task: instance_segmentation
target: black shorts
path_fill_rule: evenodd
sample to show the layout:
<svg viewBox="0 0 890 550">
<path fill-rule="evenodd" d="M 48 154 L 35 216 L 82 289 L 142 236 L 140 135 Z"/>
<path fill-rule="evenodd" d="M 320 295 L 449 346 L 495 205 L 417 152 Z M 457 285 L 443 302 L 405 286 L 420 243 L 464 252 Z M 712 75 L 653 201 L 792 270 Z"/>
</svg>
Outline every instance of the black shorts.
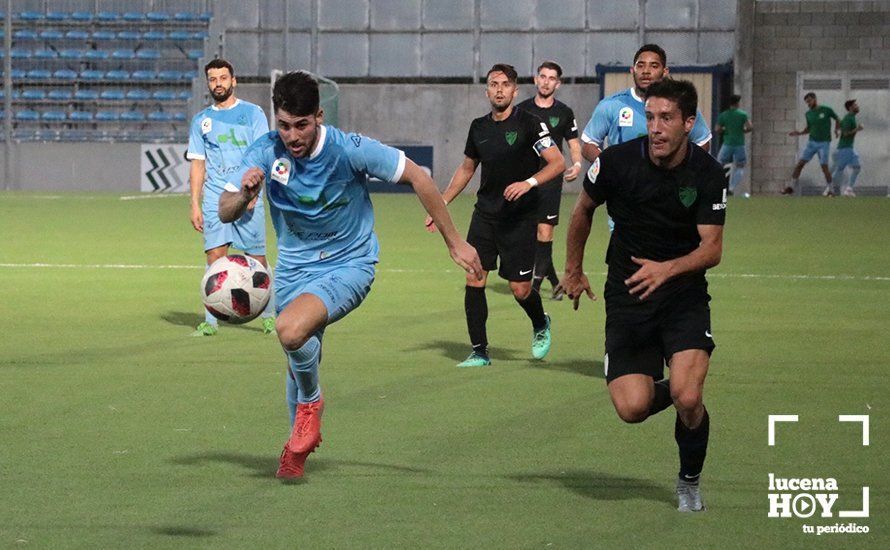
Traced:
<svg viewBox="0 0 890 550">
<path fill-rule="evenodd" d="M 537 231 L 537 224 L 534 216 L 517 219 L 503 219 L 481 213 L 476 209 L 472 216 L 467 238 L 467 242 L 477 249 L 484 271 L 494 271 L 498 266 L 498 258 L 500 258 L 500 268 L 497 274 L 509 281 L 531 281 L 536 251 Z"/>
<path fill-rule="evenodd" d="M 695 287 L 686 289 L 656 302 L 640 302 L 633 298 L 606 300 L 606 354 L 604 362 L 607 383 L 625 374 L 645 374 L 656 380 L 663 378 L 665 365 L 676 352 L 693 349 L 703 349 L 710 355 L 716 345 L 711 334 L 709 298 L 706 288 Z"/>
<path fill-rule="evenodd" d="M 538 211 L 538 224 L 546 224 L 554 226 L 558 225 L 562 190 L 561 182 L 551 182 L 539 188 Z"/>
</svg>

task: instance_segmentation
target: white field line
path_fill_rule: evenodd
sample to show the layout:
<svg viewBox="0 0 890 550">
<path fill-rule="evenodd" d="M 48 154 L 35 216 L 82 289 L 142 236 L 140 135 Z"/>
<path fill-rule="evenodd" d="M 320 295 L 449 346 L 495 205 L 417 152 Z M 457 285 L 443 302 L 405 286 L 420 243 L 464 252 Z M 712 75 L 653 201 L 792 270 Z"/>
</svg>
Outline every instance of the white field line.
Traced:
<svg viewBox="0 0 890 550">
<path fill-rule="evenodd" d="M 205 270 L 201 264 L 190 265 L 116 264 L 66 264 L 44 263 L 0 263 L 0 268 L 27 268 L 88 269 L 144 269 L 177 270 Z M 824 275 L 790 274 L 728 273 L 709 273 L 708 278 L 757 279 L 845 281 L 874 281 L 885 282 L 890 281 L 890 276 L 884 276 Z M 457 269 L 434 270 L 430 269 L 415 269 L 381 268 L 378 272 L 389 273 L 459 273 Z M 606 272 L 589 272 L 588 275 L 595 275 L 604 276 Z"/>
<path fill-rule="evenodd" d="M 119 199 L 123 201 L 134 200 L 153 199 L 160 198 L 183 197 L 187 196 L 187 193 L 145 193 L 147 194 L 133 195 L 129 195 L 121 196 Z"/>
</svg>

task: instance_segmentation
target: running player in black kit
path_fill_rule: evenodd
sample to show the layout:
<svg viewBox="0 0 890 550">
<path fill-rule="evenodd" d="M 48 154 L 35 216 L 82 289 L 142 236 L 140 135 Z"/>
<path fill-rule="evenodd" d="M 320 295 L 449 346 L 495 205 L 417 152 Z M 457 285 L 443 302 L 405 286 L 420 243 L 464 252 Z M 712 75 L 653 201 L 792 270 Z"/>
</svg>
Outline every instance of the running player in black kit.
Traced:
<svg viewBox="0 0 890 550">
<path fill-rule="evenodd" d="M 687 138 L 696 120 L 697 93 L 691 82 L 667 80 L 652 84 L 646 93 L 647 136 L 609 147 L 592 164 L 572 214 L 568 232 L 566 272 L 560 288 L 578 305 L 582 294 L 595 298 L 583 270 L 583 254 L 595 208 L 604 203 L 616 225 L 607 250 L 605 371 L 609 392 L 618 416 L 627 423 L 638 423 L 673 404 L 676 409 L 675 438 L 679 448 L 680 467 L 677 491 L 680 511 L 704 511 L 698 484 L 708 445 L 709 415 L 702 402 L 703 387 L 714 345 L 711 333 L 708 287 L 704 272 L 721 261 L 727 185 L 719 162 Z M 662 379 L 665 362 L 670 369 L 670 380 Z"/>
<path fill-rule="evenodd" d="M 520 103 L 516 107 L 534 114 L 548 126 L 555 145 L 562 151 L 563 139 L 568 143 L 573 164 L 564 174 L 565 181 L 574 182 L 581 170 L 581 144 L 579 139 L 576 120 L 572 109 L 554 97 L 561 84 L 562 68 L 554 61 L 545 61 L 539 66 L 535 77 L 536 95 Z M 539 191 L 540 206 L 537 230 L 537 245 L 533 284 L 533 289 L 539 293 L 544 277 L 548 279 L 554 289 L 559 283 L 552 261 L 552 251 L 554 227 L 559 224 L 559 217 L 563 178 L 558 177 L 555 181 L 541 187 Z M 561 299 L 561 295 L 554 292 L 551 297 L 555 299 Z"/>
<path fill-rule="evenodd" d="M 553 143 L 547 126 L 535 116 L 514 108 L 513 102 L 517 93 L 517 73 L 511 65 L 495 64 L 487 74 L 486 93 L 492 112 L 471 122 L 465 149 L 465 158 L 456 171 L 443 195 L 446 205 L 458 196 L 471 179 L 478 165 L 482 165 L 480 185 L 467 239 L 478 251 L 484 272 L 481 281 L 474 276 L 466 278 L 465 309 L 469 334 L 473 351 L 459 367 L 478 367 L 490 365 L 486 327 L 488 308 L 485 293 L 488 272 L 499 267 L 498 274 L 509 282 L 514 297 L 531 320 L 533 325 L 532 356 L 540 360 L 550 351 L 550 318 L 545 314 L 539 294 L 532 291 L 531 280 L 534 267 L 538 206 L 538 184 L 556 179 L 565 169 L 564 157 Z M 539 157 L 547 161 L 541 170 Z M 427 227 L 431 228 L 431 220 L 427 217 Z"/>
</svg>

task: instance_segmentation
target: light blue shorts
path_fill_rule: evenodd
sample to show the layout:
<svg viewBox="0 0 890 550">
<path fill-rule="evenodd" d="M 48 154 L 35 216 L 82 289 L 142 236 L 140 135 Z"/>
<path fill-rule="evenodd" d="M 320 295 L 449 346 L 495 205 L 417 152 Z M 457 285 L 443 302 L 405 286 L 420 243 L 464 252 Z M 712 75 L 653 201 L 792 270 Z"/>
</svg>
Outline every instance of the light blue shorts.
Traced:
<svg viewBox="0 0 890 550">
<path fill-rule="evenodd" d="M 374 263 L 370 261 L 352 261 L 354 262 L 307 270 L 285 269 L 281 265 L 276 266 L 274 283 L 275 287 L 276 313 L 280 313 L 289 303 L 301 294 L 313 294 L 323 301 L 328 313 L 328 324 L 336 322 L 358 307 L 368 295 L 375 277 Z"/>
<path fill-rule="evenodd" d="M 265 255 L 265 220 L 264 209 L 261 204 L 252 210 L 247 211 L 244 216 L 232 223 L 224 223 L 220 221 L 217 211 L 204 211 L 204 247 L 205 251 L 225 245 L 229 245 L 250 255 Z"/>
<path fill-rule="evenodd" d="M 818 155 L 820 164 L 827 165 L 829 161 L 830 142 L 819 142 L 811 140 L 808 140 L 807 144 L 801 154 L 799 160 L 807 162 L 813 158 L 813 156 Z"/>
<path fill-rule="evenodd" d="M 738 146 L 726 145 L 722 145 L 718 155 L 718 161 L 724 165 L 731 162 L 739 166 L 744 166 L 747 160 L 745 146 L 743 145 Z"/>
<path fill-rule="evenodd" d="M 860 160 L 858 155 L 852 147 L 851 147 L 837 149 L 834 154 L 835 171 L 842 171 L 848 167 L 860 167 Z"/>
</svg>

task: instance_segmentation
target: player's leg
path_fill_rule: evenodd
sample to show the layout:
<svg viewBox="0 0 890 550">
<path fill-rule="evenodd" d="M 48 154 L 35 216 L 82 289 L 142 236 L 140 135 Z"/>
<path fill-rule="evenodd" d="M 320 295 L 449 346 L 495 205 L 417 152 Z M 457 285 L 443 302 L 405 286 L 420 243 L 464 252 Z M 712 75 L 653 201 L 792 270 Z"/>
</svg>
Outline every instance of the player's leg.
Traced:
<svg viewBox="0 0 890 550">
<path fill-rule="evenodd" d="M 508 281 L 514 297 L 531 321 L 533 334 L 531 346 L 532 354 L 535 359 L 543 359 L 549 352 L 551 345 L 551 335 L 550 318 L 544 311 L 540 295 L 532 289 L 532 273 L 534 268 L 537 225 L 535 217 L 526 219 L 503 221 L 498 224 L 496 238 L 498 251 L 501 261 L 499 276 Z"/>
<path fill-rule="evenodd" d="M 855 197 L 854 187 L 861 169 L 860 161 L 857 153 L 851 148 L 851 159 L 849 164 L 851 171 L 848 184 L 844 191 L 844 196 Z"/>
<path fill-rule="evenodd" d="M 833 196 L 837 193 L 833 186 L 832 176 L 828 166 L 829 160 L 830 142 L 819 143 L 817 147 L 817 152 L 822 172 L 826 182 L 826 188 L 823 192 L 823 196 Z"/>
<path fill-rule="evenodd" d="M 803 150 L 795 167 L 792 172 L 790 185 L 785 188 L 781 193 L 785 195 L 790 195 L 795 193 L 799 185 L 799 178 L 804 167 L 812 158 L 817 152 L 814 142 L 808 140 L 807 144 Z"/>
<path fill-rule="evenodd" d="M 674 353 L 670 359 L 671 373 L 671 393 L 677 413 L 675 424 L 675 439 L 678 446 L 680 465 L 677 486 L 679 511 L 702 511 L 704 508 L 699 487 L 700 478 L 706 456 L 709 437 L 709 415 L 703 403 L 703 387 L 709 364 L 709 355 L 706 350 L 692 349 Z"/>
<path fill-rule="evenodd" d="M 734 148 L 733 155 L 734 169 L 730 178 L 729 185 L 729 193 L 734 194 L 737 187 L 743 178 L 747 160 L 744 146 L 739 146 Z"/>
<path fill-rule="evenodd" d="M 202 307 L 204 314 L 204 321 L 198 324 L 194 332 L 191 333 L 192 336 L 212 336 L 218 334 L 218 321 L 207 309 Z M 228 254 L 228 243 L 217 246 L 205 250 L 206 259 L 205 272 L 217 260 Z M 206 241 L 206 232 L 212 228 L 212 223 L 209 225 L 205 216 L 205 243 Z"/>
<path fill-rule="evenodd" d="M 538 293 L 545 277 L 554 289 L 559 283 L 553 264 L 552 253 L 554 228 L 559 222 L 559 216 L 561 192 L 561 185 L 551 183 L 539 191 L 539 204 L 534 271 L 533 287 Z"/>
<path fill-rule="evenodd" d="M 467 328 L 472 350 L 467 358 L 456 366 L 460 367 L 478 367 L 487 366 L 491 364 L 488 346 L 487 331 L 488 306 L 485 291 L 487 282 L 488 272 L 497 267 L 497 250 L 494 237 L 495 222 L 474 210 L 467 237 L 467 242 L 477 249 L 484 272 L 482 279 L 478 280 L 473 276 L 466 274 L 465 294 L 464 301 Z"/>
</svg>

